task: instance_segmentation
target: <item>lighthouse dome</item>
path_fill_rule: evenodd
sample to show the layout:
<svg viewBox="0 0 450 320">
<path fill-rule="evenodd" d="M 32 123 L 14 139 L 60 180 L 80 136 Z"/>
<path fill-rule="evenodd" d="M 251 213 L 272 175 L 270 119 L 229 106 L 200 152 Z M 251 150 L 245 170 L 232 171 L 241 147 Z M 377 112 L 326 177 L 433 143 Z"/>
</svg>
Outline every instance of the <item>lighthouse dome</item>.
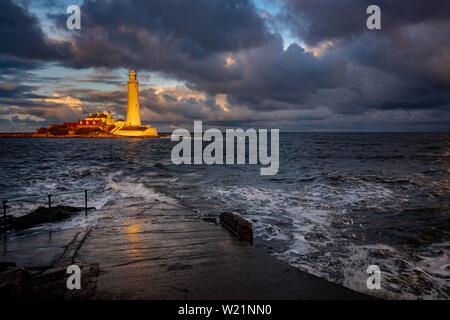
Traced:
<svg viewBox="0 0 450 320">
<path fill-rule="evenodd" d="M 129 80 L 137 80 L 137 75 L 135 69 L 131 69 L 129 73 Z"/>
</svg>

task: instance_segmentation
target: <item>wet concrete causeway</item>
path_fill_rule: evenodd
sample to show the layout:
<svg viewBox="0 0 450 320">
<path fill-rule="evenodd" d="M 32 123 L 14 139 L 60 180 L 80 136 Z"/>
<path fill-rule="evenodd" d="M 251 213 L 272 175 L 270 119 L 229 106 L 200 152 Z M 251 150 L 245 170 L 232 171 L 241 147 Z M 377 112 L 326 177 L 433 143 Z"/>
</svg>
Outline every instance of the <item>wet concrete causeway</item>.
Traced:
<svg viewBox="0 0 450 320">
<path fill-rule="evenodd" d="M 101 210 L 105 213 L 86 227 L 55 232 L 50 236 L 46 234 L 6 241 L 7 248 L 0 256 L 0 261 L 13 261 L 33 272 L 40 298 L 57 297 L 91 299 L 364 299 L 368 297 L 295 269 L 254 247 L 238 241 L 224 227 L 200 219 L 195 211 L 170 204 L 139 204 L 139 210 L 128 208 L 112 217 L 107 214 L 108 207 Z M 69 292 L 64 288 L 65 268 L 74 263 L 82 267 L 82 290 Z"/>
</svg>

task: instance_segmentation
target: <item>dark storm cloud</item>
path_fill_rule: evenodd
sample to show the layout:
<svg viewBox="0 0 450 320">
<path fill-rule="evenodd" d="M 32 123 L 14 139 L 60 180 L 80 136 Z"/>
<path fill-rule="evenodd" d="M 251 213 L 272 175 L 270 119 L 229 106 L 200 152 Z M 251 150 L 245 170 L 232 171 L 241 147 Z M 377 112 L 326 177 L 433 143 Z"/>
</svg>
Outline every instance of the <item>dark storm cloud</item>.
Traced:
<svg viewBox="0 0 450 320">
<path fill-rule="evenodd" d="M 66 80 L 69 80 L 80 83 L 93 83 L 104 84 L 115 85 L 119 86 L 124 84 L 124 80 L 123 77 L 122 77 L 105 72 L 101 70 L 95 70 L 95 73 L 91 74 L 86 77 L 82 79 L 76 78 L 66 77 Z"/>
<path fill-rule="evenodd" d="M 153 1 L 141 0 L 94 1 L 88 0 L 83 3 L 83 26 L 94 31 L 97 27 L 128 36 L 126 28 L 136 28 L 160 35 L 161 38 L 178 39 L 180 46 L 185 45 L 185 50 L 194 55 L 202 55 L 202 51 L 226 51 L 250 47 L 260 44 L 268 35 L 263 21 L 248 0 L 219 0 L 215 1 L 205 0 L 157 0 Z"/>
<path fill-rule="evenodd" d="M 143 111 L 149 119 L 167 123 L 206 119 L 224 124 L 260 124 L 290 128 L 346 128 L 353 129 L 353 122 L 372 129 L 378 121 L 382 127 L 396 123 L 442 128 L 450 108 L 450 0 L 377 1 L 382 11 L 382 31 L 369 31 L 366 27 L 366 7 L 374 2 L 367 0 L 289 0 L 276 2 L 285 6 L 281 15 L 268 17 L 260 13 L 249 0 L 151 0 L 134 0 L 84 1 L 82 8 L 82 30 L 68 32 L 65 25 L 67 16 L 63 7 L 60 15 L 49 14 L 63 38 L 57 41 L 49 39 L 40 28 L 38 21 L 24 7 L 7 0 L 0 3 L 0 68 L 7 74 L 23 72 L 50 61 L 69 68 L 98 68 L 102 70 L 138 68 L 138 72 L 157 71 L 171 79 L 183 80 L 189 90 L 205 93 L 201 98 L 180 93 L 141 88 Z M 35 116 L 47 116 L 53 119 L 70 118 L 60 110 L 64 104 L 44 97 L 32 97 L 33 87 L 5 86 L 0 91 L 0 103 L 10 107 L 22 104 Z M 82 112 L 109 109 L 122 115 L 126 97 L 122 90 L 106 92 L 62 87 L 59 94 L 83 101 L 82 110 L 69 110 L 72 117 Z M 125 80 L 100 72 L 81 79 L 73 79 L 74 83 L 121 85 Z M 286 47 L 283 39 L 271 25 L 288 25 L 302 47 L 294 43 Z M 216 101 L 216 95 L 226 95 L 229 111 L 223 111 Z M 40 0 L 40 7 L 62 7 L 53 0 Z M 52 112 L 45 112 L 44 100 L 48 102 Z"/>
<path fill-rule="evenodd" d="M 415 82 L 420 81 L 441 89 L 450 89 L 450 30 L 450 1 L 445 0 L 379 1 L 375 3 L 381 7 L 382 31 L 369 31 L 365 26 L 367 17 L 366 8 L 374 2 L 369 0 L 353 1 L 309 0 L 289 0 L 285 13 L 298 36 L 308 44 L 314 46 L 326 41 L 333 41 L 340 55 L 353 62 L 375 67 L 397 75 L 407 81 Z"/>
<path fill-rule="evenodd" d="M 163 69 L 167 72 L 179 70 L 190 74 L 193 70 L 207 74 L 206 70 L 217 68 L 217 58 L 212 56 L 216 53 L 220 53 L 253 47 L 263 43 L 270 35 L 262 19 L 248 0 L 221 0 L 217 1 L 201 0 L 188 0 L 184 1 L 168 0 L 145 1 L 141 0 L 93 1 L 84 1 L 82 8 L 83 26 L 80 33 L 74 33 L 73 62 L 73 66 L 80 67 L 92 66 L 119 67 L 132 65 L 139 67 Z M 64 30 L 66 15 L 50 15 Z M 203 70 L 198 66 L 201 59 Z"/>
<path fill-rule="evenodd" d="M 83 18 L 82 31 L 71 33 L 72 43 L 71 57 L 65 64 L 77 68 L 95 67 L 120 68 L 136 67 L 141 70 L 150 70 L 159 71 L 187 82 L 190 88 L 207 91 L 211 95 L 222 93 L 233 95 L 235 100 L 246 103 L 252 101 L 251 106 L 257 107 L 259 101 L 265 98 L 280 102 L 276 107 L 281 108 L 284 102 L 303 102 L 306 96 L 319 89 L 340 86 L 345 76 L 345 61 L 337 57 L 317 59 L 297 45 L 293 45 L 285 52 L 281 36 L 268 32 L 263 19 L 248 0 L 188 1 L 167 0 L 143 1 L 118 1 L 85 1 L 82 7 Z M 64 29 L 66 15 L 52 16 Z"/>
<path fill-rule="evenodd" d="M 38 62 L 29 60 L 24 60 L 9 56 L 5 56 L 0 54 L 0 69 L 3 73 L 8 72 L 6 73 L 15 72 L 19 70 L 27 70 L 37 68 L 39 64 Z"/>
<path fill-rule="evenodd" d="M 35 88 L 30 86 L 24 85 L 16 85 L 0 84 L 0 99 L 5 98 L 16 98 L 26 96 L 26 97 L 30 97 L 31 93 Z"/>
<path fill-rule="evenodd" d="M 450 19 L 450 2 L 446 0 L 431 0 L 427 1 L 419 0 L 402 1 L 382 0 L 377 1 L 367 0 L 342 0 L 338 1 L 332 0 L 287 0 L 286 10 L 284 16 L 294 24 L 295 30 L 301 38 L 310 44 L 316 44 L 320 41 L 334 39 L 350 39 L 362 33 L 367 32 L 365 27 L 367 18 L 366 9 L 371 5 L 376 4 L 381 8 L 382 16 L 382 25 L 385 32 L 395 32 L 395 28 L 416 24 L 443 21 Z"/>
<path fill-rule="evenodd" d="M 292 44 L 284 51 L 282 39 L 275 36 L 271 41 L 257 48 L 248 50 L 240 55 L 236 55 L 236 63 L 232 68 L 242 71 L 240 77 L 232 81 L 198 82 L 200 89 L 205 89 L 209 92 L 218 93 L 224 92 L 232 95 L 237 102 L 248 103 L 256 108 L 265 107 L 260 102 L 265 99 L 270 99 L 281 102 L 277 105 L 273 105 L 268 108 L 284 108 L 286 103 L 301 103 L 310 95 L 321 89 L 335 88 L 344 84 L 346 73 L 346 62 L 338 56 L 329 56 L 319 60 L 296 44 Z"/>
<path fill-rule="evenodd" d="M 325 89 L 338 89 L 349 85 L 348 79 L 356 76 L 349 74 L 348 63 L 361 64 L 381 70 L 388 75 L 378 74 L 380 80 L 392 73 L 397 79 L 398 89 L 407 93 L 422 90 L 421 86 L 432 86 L 422 101 L 439 100 L 432 94 L 443 95 L 438 89 L 445 89 L 450 84 L 449 73 L 444 71 L 450 60 L 448 51 L 445 45 L 448 41 L 445 32 L 438 32 L 446 29 L 445 20 L 446 14 L 434 7 L 430 9 L 417 0 L 406 3 L 381 2 L 384 31 L 377 34 L 369 33 L 365 27 L 367 1 L 347 1 L 309 0 L 289 1 L 286 8 L 287 15 L 301 39 L 312 45 L 328 40 L 339 41 L 329 52 L 318 58 L 294 44 L 284 51 L 282 39 L 278 35 L 268 33 L 261 17 L 256 14 L 255 8 L 246 1 L 236 1 L 137 1 L 131 6 L 128 1 L 86 1 L 82 8 L 84 30 L 74 34 L 71 65 L 78 67 L 136 67 L 142 69 L 161 71 L 174 77 L 187 81 L 190 87 L 199 90 L 204 90 L 211 94 L 227 93 L 233 102 L 244 104 L 253 109 L 313 108 L 318 104 L 310 98 Z M 346 107 L 346 111 L 360 105 L 376 108 L 408 107 L 416 104 L 384 95 L 379 102 L 372 103 L 365 98 L 372 89 L 364 86 L 367 76 L 361 73 L 351 89 L 359 94 L 360 99 L 355 99 Z M 225 66 L 225 58 L 231 53 L 233 65 Z M 432 5 L 440 4 L 444 10 L 447 6 L 446 2 L 435 1 Z M 333 108 L 333 97 L 329 97 L 328 106 Z M 413 83 L 405 90 L 403 82 Z M 429 38 L 430 31 L 436 36 Z"/>
<path fill-rule="evenodd" d="M 58 43 L 52 42 L 46 38 L 39 25 L 37 18 L 30 14 L 28 10 L 11 0 L 2 0 L 0 3 L 0 53 L 4 56 L 9 55 L 17 58 L 45 60 L 62 59 L 64 50 Z"/>
</svg>

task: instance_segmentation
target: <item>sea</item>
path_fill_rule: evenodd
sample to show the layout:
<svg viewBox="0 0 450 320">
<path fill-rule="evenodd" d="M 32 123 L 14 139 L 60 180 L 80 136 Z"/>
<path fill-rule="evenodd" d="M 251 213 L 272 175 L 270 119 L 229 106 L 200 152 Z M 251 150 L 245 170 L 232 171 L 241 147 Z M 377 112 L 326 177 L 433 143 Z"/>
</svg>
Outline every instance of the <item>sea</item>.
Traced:
<svg viewBox="0 0 450 320">
<path fill-rule="evenodd" d="M 122 214 L 130 210 L 140 210 L 139 204 L 145 202 L 167 202 L 189 207 L 196 211 L 199 217 L 219 217 L 222 212 L 234 212 L 253 223 L 256 246 L 294 267 L 357 291 L 388 299 L 450 299 L 450 133 L 280 133 L 279 174 L 272 176 L 260 176 L 260 165 L 174 165 L 171 160 L 171 152 L 175 143 L 168 138 L 162 139 L 0 139 L 0 199 L 11 199 L 19 197 L 88 189 L 89 206 L 94 206 L 99 210 L 88 213 L 94 216 L 107 205 L 109 215 Z M 68 228 L 86 223 L 81 215 L 66 221 L 42 225 L 18 234 L 9 234 L 11 238 L 26 236 L 30 232 L 46 232 L 50 229 Z M 46 198 L 9 204 L 8 213 L 19 216 L 47 203 Z M 367 289 L 368 270 L 369 265 L 377 265 L 381 272 L 381 290 Z M 52 197 L 55 204 L 84 205 L 83 194 Z"/>
</svg>

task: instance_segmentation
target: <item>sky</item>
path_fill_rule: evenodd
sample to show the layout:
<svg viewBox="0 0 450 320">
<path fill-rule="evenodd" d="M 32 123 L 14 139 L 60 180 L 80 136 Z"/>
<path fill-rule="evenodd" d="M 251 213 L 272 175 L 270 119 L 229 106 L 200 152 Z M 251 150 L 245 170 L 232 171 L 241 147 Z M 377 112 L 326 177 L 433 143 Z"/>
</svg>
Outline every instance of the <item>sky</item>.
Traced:
<svg viewBox="0 0 450 320">
<path fill-rule="evenodd" d="M 283 131 L 344 132 L 450 131 L 450 0 L 413 0 L 405 1 L 381 0 L 75 0 L 0 0 L 0 132 L 25 132 L 54 123 L 77 120 L 94 111 L 111 111 L 117 119 L 126 115 L 126 86 L 128 70 L 135 68 L 138 73 L 142 119 L 162 131 L 192 127 L 195 120 L 202 120 L 205 127 L 230 128 L 278 128 Z M 367 7 L 373 3 L 381 8 L 381 30 L 367 30 Z M 67 7 L 74 4 L 81 7 L 81 30 L 67 30 Z"/>
</svg>

